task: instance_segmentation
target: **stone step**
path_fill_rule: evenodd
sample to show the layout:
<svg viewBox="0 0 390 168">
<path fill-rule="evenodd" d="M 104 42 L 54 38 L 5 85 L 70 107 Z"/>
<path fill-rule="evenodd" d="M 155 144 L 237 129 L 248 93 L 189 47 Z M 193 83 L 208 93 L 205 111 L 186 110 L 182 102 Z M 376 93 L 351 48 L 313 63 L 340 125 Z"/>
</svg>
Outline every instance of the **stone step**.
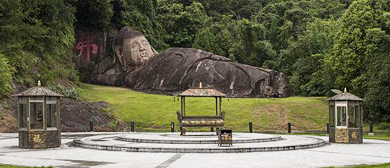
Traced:
<svg viewBox="0 0 390 168">
<path fill-rule="evenodd" d="M 141 143 L 151 143 L 174 144 L 218 144 L 218 136 L 214 133 L 208 132 L 210 133 L 193 133 L 185 136 L 181 136 L 176 133 L 132 133 L 124 135 L 118 136 L 116 139 L 120 141 L 134 142 Z M 258 143 L 276 141 L 282 140 L 281 136 L 277 135 L 259 134 L 249 134 L 233 133 L 233 144 L 240 143 Z"/>
<path fill-rule="evenodd" d="M 74 145 L 85 148 L 105 150 L 115 151 L 138 152 L 148 152 L 171 153 L 232 153 L 255 152 L 281 151 L 313 148 L 323 146 L 325 145 L 325 141 L 321 139 L 310 137 L 299 136 L 289 135 L 281 135 L 282 140 L 276 141 L 267 142 L 251 143 L 233 143 L 233 146 L 223 146 L 221 147 L 216 144 L 179 144 L 157 143 L 142 143 L 134 142 L 118 141 L 116 137 L 131 136 L 129 135 L 121 135 L 107 135 L 88 137 L 76 139 L 73 141 Z M 243 138 L 246 135 L 251 136 L 250 133 L 241 133 Z"/>
</svg>

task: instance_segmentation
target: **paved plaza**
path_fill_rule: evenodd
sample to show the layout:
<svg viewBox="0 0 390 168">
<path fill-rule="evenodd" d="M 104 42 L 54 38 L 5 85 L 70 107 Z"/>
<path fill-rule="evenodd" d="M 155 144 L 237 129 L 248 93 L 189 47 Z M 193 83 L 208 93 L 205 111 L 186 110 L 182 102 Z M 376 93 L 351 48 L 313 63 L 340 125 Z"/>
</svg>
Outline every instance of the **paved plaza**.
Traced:
<svg viewBox="0 0 390 168">
<path fill-rule="evenodd" d="M 322 139 L 327 143 L 323 146 L 306 149 L 279 151 L 258 152 L 236 153 L 163 153 L 139 152 L 113 151 L 83 148 L 74 145 L 73 140 L 78 139 L 82 139 L 86 140 L 85 134 L 95 135 L 93 137 L 107 137 L 119 135 L 125 137 L 132 138 L 131 134 L 117 133 L 63 133 L 61 148 L 40 150 L 22 149 L 18 148 L 18 134 L 12 133 L 2 133 L 0 136 L 0 164 L 4 164 L 28 166 L 80 167 L 143 167 L 147 168 L 152 167 L 157 167 L 161 168 L 166 167 L 238 167 L 313 167 L 342 166 L 368 164 L 378 164 L 390 162 L 390 141 L 372 140 L 364 139 L 364 144 L 342 144 L 328 143 L 327 137 L 317 137 L 302 135 L 280 135 L 282 139 L 280 143 L 285 145 L 289 143 L 297 143 L 295 140 L 314 139 Z M 145 135 L 141 134 L 137 134 L 138 138 L 149 137 L 149 134 Z M 269 144 L 278 143 L 278 141 L 264 142 Z M 278 137 L 278 135 L 271 135 L 270 138 Z M 136 142 L 124 142 L 122 143 L 130 144 Z M 169 140 L 169 138 L 161 138 L 161 140 Z M 115 141 L 116 145 L 122 145 Z M 164 146 L 169 144 L 161 144 L 163 148 Z M 250 137 L 243 134 L 243 137 Z M 206 144 L 207 147 L 212 144 Z M 101 142 L 108 143 L 106 141 Z M 186 144 L 191 146 L 192 144 Z"/>
</svg>

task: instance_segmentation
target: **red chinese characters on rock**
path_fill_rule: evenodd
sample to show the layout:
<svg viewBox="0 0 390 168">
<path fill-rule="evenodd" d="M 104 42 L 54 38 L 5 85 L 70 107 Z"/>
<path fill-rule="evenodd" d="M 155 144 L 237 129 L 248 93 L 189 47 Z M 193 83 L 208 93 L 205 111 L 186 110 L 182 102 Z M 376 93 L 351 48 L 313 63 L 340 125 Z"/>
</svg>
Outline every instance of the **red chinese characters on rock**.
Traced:
<svg viewBox="0 0 390 168">
<path fill-rule="evenodd" d="M 77 62 L 79 66 L 88 66 L 92 58 L 97 56 L 99 49 L 102 51 L 99 52 L 103 52 L 101 47 L 99 48 L 99 44 L 102 40 L 100 39 L 104 37 L 100 37 L 98 33 L 96 36 L 94 32 L 90 33 L 90 31 L 82 32 L 84 31 L 79 31 L 77 32 L 76 33 L 76 39 L 77 41 L 75 51 L 77 55 Z"/>
</svg>

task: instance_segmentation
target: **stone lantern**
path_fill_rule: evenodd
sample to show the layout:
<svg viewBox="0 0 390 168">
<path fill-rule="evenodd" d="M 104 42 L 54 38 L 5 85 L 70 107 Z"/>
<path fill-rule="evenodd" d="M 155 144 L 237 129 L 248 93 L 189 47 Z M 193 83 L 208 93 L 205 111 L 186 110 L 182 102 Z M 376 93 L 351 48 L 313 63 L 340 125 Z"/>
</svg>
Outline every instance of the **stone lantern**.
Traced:
<svg viewBox="0 0 390 168">
<path fill-rule="evenodd" d="M 38 81 L 38 86 L 36 87 L 30 88 L 25 91 L 15 95 L 13 95 L 18 97 L 18 105 L 19 147 L 31 149 L 32 148 L 36 149 L 45 148 L 52 148 L 61 146 L 61 134 L 60 111 L 60 98 L 62 95 L 56 93 L 50 90 L 40 86 L 40 81 Z"/>
<path fill-rule="evenodd" d="M 363 99 L 360 98 L 350 93 L 347 93 L 347 89 L 344 89 L 344 93 L 340 92 L 340 93 L 328 99 L 329 103 L 329 124 L 330 128 L 329 137 L 329 142 L 340 143 L 363 143 L 363 130 L 362 126 L 363 116 Z"/>
</svg>

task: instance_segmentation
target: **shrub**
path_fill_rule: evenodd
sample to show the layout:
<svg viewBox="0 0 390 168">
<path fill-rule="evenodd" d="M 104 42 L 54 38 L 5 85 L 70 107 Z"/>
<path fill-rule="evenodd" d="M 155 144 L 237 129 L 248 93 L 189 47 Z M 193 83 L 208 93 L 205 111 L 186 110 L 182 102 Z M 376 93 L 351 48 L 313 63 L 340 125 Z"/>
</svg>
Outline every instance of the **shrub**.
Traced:
<svg viewBox="0 0 390 168">
<path fill-rule="evenodd" d="M 53 91 L 57 93 L 61 94 L 67 98 L 78 100 L 79 96 L 79 94 L 77 90 L 73 88 L 72 89 L 68 89 L 65 87 L 59 84 L 54 84 L 49 87 L 48 88 Z"/>
<path fill-rule="evenodd" d="M 390 123 L 384 122 L 383 122 L 379 124 L 378 127 L 380 130 L 386 130 L 390 131 Z"/>
<path fill-rule="evenodd" d="M 9 97 L 12 90 L 11 83 L 12 85 L 12 68 L 9 66 L 8 61 L 4 56 L 4 55 L 0 53 L 0 90 L 0 98 L 2 98 Z"/>
</svg>

